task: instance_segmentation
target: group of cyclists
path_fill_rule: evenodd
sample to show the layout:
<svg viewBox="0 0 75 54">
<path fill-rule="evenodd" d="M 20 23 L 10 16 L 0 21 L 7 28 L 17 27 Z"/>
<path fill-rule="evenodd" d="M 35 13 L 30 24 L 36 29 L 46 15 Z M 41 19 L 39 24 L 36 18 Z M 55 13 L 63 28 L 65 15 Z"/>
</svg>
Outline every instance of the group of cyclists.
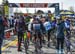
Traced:
<svg viewBox="0 0 75 54">
<path fill-rule="evenodd" d="M 36 15 L 30 16 L 30 20 L 27 24 L 25 20 L 27 18 L 25 18 L 21 15 L 22 16 L 18 16 L 16 20 L 15 26 L 16 32 L 17 30 L 18 40 L 18 51 L 22 51 L 21 46 L 22 41 L 24 41 L 24 34 L 25 32 L 29 32 L 30 33 L 30 37 L 29 42 L 31 42 L 35 44 L 33 45 L 39 46 L 39 51 L 43 46 L 43 45 L 47 44 L 48 47 L 51 47 L 51 40 L 53 44 L 57 50 L 57 54 L 59 54 L 61 50 L 61 54 L 64 54 L 64 42 L 66 42 L 67 48 L 69 53 L 70 49 L 70 45 L 69 47 L 70 43 L 69 45 L 70 41 L 69 42 L 71 34 L 69 33 L 71 33 L 70 28 L 71 24 L 69 19 L 68 18 L 62 19 L 61 15 L 60 17 L 54 17 L 54 20 L 51 20 L 51 18 L 41 15 L 40 16 Z M 35 51 L 37 51 L 37 47 L 35 47 Z"/>
</svg>

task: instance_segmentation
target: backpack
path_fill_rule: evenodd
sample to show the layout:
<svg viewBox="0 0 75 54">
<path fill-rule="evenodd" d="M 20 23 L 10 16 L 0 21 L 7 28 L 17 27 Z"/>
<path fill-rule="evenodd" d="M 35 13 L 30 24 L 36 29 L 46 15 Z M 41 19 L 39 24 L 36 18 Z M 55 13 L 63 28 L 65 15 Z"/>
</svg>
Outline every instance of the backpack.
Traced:
<svg viewBox="0 0 75 54">
<path fill-rule="evenodd" d="M 47 30 L 51 29 L 51 25 L 50 22 L 45 22 L 44 25 L 46 31 L 49 31 Z"/>
</svg>

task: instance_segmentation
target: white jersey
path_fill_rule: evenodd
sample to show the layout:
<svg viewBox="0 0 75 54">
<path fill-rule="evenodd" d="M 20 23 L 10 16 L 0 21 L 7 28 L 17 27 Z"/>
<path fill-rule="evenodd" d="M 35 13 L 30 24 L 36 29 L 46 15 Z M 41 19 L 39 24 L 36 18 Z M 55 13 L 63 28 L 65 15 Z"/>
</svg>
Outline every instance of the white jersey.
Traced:
<svg viewBox="0 0 75 54">
<path fill-rule="evenodd" d="M 28 26 L 28 30 L 31 31 L 31 23 L 29 23 Z"/>
<path fill-rule="evenodd" d="M 69 26 L 65 21 L 65 26 L 66 28 L 70 28 L 70 24 Z"/>
</svg>

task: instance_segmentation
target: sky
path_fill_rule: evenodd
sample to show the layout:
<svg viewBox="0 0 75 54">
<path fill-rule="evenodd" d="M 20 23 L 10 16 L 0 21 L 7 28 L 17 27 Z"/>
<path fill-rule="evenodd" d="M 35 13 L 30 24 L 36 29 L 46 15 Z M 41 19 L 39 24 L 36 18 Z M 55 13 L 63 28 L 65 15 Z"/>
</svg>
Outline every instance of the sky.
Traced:
<svg viewBox="0 0 75 54">
<path fill-rule="evenodd" d="M 73 6 L 75 9 L 75 0 L 12 0 L 8 0 L 10 4 L 11 3 L 35 3 L 35 2 L 36 1 L 36 3 L 58 3 L 60 4 L 60 9 L 69 9 L 70 6 Z M 54 12 L 54 8 L 38 8 L 35 10 L 39 10 L 39 9 L 44 11 L 51 10 L 53 12 Z M 26 12 L 26 8 L 17 8 L 20 13 L 21 12 Z M 34 12 L 34 8 L 28 8 L 29 12 L 35 13 Z M 0 0 L 0 4 L 2 1 L 3 0 Z M 16 9 L 16 8 L 14 8 L 14 12 Z"/>
</svg>

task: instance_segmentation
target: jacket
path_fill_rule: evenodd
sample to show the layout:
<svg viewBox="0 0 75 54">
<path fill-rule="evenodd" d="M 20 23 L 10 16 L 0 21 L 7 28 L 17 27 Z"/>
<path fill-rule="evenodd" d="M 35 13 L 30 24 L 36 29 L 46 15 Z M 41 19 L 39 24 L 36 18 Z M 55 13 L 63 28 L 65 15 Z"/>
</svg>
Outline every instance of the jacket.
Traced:
<svg viewBox="0 0 75 54">
<path fill-rule="evenodd" d="M 64 22 L 60 22 L 62 23 L 58 23 L 57 26 L 57 38 L 64 38 L 64 31 L 65 27 Z"/>
<path fill-rule="evenodd" d="M 0 16 L 0 38 L 4 38 L 4 32 L 5 28 L 4 21 Z"/>
</svg>

